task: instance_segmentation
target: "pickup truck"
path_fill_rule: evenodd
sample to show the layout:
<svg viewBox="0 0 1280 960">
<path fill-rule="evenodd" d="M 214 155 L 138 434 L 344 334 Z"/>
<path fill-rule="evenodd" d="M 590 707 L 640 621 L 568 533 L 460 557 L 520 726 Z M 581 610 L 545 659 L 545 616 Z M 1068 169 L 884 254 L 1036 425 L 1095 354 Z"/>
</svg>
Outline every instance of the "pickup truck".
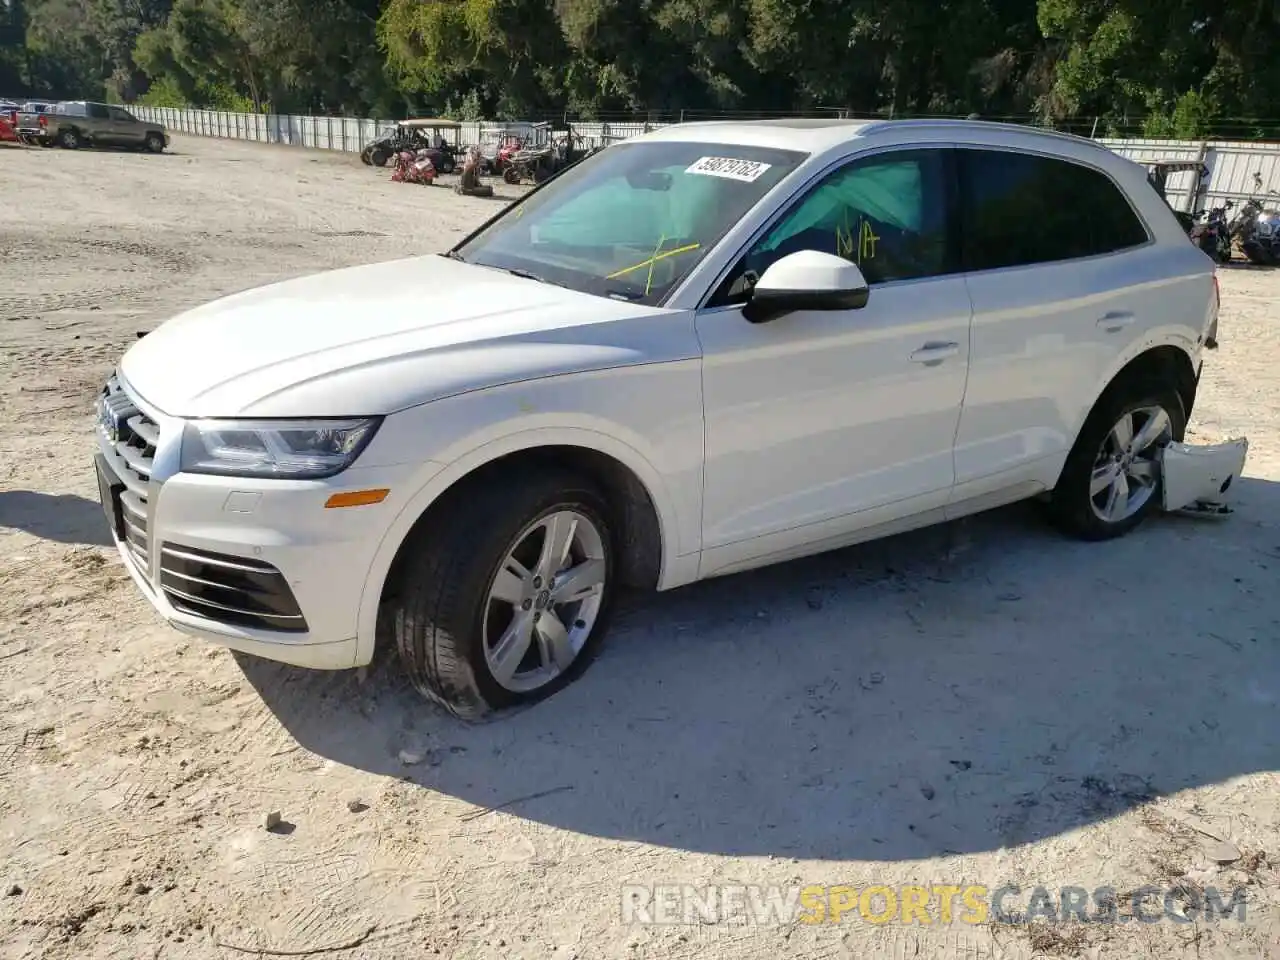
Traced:
<svg viewBox="0 0 1280 960">
<path fill-rule="evenodd" d="M 42 138 L 69 150 L 84 146 L 121 146 L 145 149 L 153 153 L 161 153 L 170 141 L 162 125 L 139 120 L 123 107 L 87 101 L 70 101 L 56 104 L 53 108 L 39 115 L 38 124 L 45 129 Z"/>
<path fill-rule="evenodd" d="M 53 142 L 48 138 L 46 126 L 40 122 L 40 118 L 56 106 L 55 102 L 45 101 L 29 101 L 22 104 L 14 113 L 13 122 L 18 136 L 23 142 L 48 146 Z"/>
</svg>

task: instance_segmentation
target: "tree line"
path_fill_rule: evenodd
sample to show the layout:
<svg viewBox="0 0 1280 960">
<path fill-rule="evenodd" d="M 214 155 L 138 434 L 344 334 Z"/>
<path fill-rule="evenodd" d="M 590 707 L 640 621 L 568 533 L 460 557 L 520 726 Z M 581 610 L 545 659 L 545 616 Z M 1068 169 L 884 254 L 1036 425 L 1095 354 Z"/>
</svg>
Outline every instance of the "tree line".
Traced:
<svg viewBox="0 0 1280 960">
<path fill-rule="evenodd" d="M 842 111 L 853 116 L 977 115 L 1037 120 L 1068 128 L 1157 136 L 1280 136 L 1280 119 L 1270 120 L 1280 81 L 1280 4 L 1274 0 L 0 0 L 0 95 L 24 94 L 270 112 L 391 117 L 440 112 L 464 119 L 569 116 L 603 119 Z"/>
</svg>

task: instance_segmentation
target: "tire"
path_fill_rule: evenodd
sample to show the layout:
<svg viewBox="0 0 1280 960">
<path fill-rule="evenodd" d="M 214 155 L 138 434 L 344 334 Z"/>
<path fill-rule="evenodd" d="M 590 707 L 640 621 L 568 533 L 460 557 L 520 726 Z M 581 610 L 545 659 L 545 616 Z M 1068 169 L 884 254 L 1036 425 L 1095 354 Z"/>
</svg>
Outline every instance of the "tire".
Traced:
<svg viewBox="0 0 1280 960">
<path fill-rule="evenodd" d="M 390 157 L 390 153 L 382 147 L 376 147 L 371 150 L 369 157 L 371 164 L 378 167 L 384 167 Z"/>
<path fill-rule="evenodd" d="M 409 542 L 385 613 L 410 681 L 419 692 L 464 719 L 477 719 L 492 711 L 536 702 L 552 695 L 577 678 L 592 660 L 608 627 L 614 596 L 614 541 L 608 506 L 598 491 L 573 473 L 541 469 L 513 478 L 478 482 L 441 513 L 440 520 Z M 550 607 L 553 580 L 540 579 L 554 564 L 539 569 L 538 556 L 547 543 L 549 525 L 565 531 L 572 517 L 571 568 L 601 578 L 599 588 L 581 600 Z M 502 670 L 499 640 L 523 623 L 528 638 Z M 560 637 L 560 663 L 551 663 L 552 635 Z M 499 589 L 522 600 L 505 600 L 492 596 Z M 523 567 L 507 566 L 517 554 Z M 512 574 L 511 569 L 523 569 L 526 576 Z M 559 633 L 545 630 L 559 624 Z"/>
<path fill-rule="evenodd" d="M 144 143 L 145 149 L 152 154 L 161 154 L 166 146 L 162 135 L 155 133 L 149 133 L 146 137 Z"/>
<path fill-rule="evenodd" d="M 1101 397 L 1086 420 L 1069 455 L 1050 500 L 1051 516 L 1063 531 L 1085 540 L 1108 540 L 1128 533 L 1159 507 L 1161 496 L 1158 458 L 1152 459 L 1154 451 L 1169 441 L 1181 442 L 1185 434 L 1186 414 L 1178 391 L 1165 384 L 1131 380 L 1114 383 Z M 1150 430 L 1160 432 L 1154 444 L 1131 454 L 1118 453 L 1114 430 L 1124 418 L 1129 418 L 1135 440 L 1140 440 L 1153 410 L 1163 411 L 1166 424 L 1153 423 Z M 1137 477 L 1139 469 L 1150 478 L 1150 487 L 1144 487 Z M 1110 502 L 1125 510 L 1114 510 L 1111 517 L 1103 516 Z M 1120 490 L 1123 482 L 1123 505 L 1119 496 L 1112 502 L 1111 489 Z M 1109 477 L 1117 478 L 1107 489 L 1097 487 Z M 1133 474 L 1124 469 L 1130 463 Z"/>
<path fill-rule="evenodd" d="M 1250 263 L 1256 266 L 1266 266 L 1271 264 L 1271 258 L 1267 252 L 1259 242 L 1250 240 L 1243 244 L 1243 252 Z"/>
<path fill-rule="evenodd" d="M 80 146 L 81 140 L 78 132 L 74 128 L 61 130 L 57 136 L 57 141 L 59 146 L 65 149 L 76 149 Z"/>
<path fill-rule="evenodd" d="M 521 178 L 519 173 L 513 166 L 506 166 L 502 174 L 504 182 L 514 185 L 519 184 Z"/>
</svg>

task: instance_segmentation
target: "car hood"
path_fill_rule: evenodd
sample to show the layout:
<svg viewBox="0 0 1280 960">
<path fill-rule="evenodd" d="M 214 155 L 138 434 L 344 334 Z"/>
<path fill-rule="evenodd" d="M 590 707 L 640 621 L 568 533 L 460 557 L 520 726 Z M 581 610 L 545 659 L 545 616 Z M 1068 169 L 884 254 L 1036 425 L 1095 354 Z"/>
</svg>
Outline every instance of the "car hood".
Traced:
<svg viewBox="0 0 1280 960">
<path fill-rule="evenodd" d="M 676 312 L 590 295 L 433 255 L 332 271 L 238 293 L 177 316 L 136 342 L 120 362 L 120 373 L 141 398 L 162 413 L 180 417 L 311 417 L 385 414 L 449 395 L 532 378 L 689 357 L 696 352 L 690 328 L 652 321 Z"/>
</svg>

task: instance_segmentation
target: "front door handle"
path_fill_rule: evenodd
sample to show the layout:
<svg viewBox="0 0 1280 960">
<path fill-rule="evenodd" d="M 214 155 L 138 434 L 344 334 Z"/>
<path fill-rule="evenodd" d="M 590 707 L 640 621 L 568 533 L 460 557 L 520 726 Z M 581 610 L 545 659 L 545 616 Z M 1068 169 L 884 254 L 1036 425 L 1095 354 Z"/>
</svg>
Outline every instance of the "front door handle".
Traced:
<svg viewBox="0 0 1280 960">
<path fill-rule="evenodd" d="M 956 356 L 959 352 L 959 344 L 955 342 L 928 342 L 910 355 L 910 360 L 928 366 L 934 366 L 949 358 Z"/>
<path fill-rule="evenodd" d="M 1133 313 L 1125 311 L 1114 311 L 1104 314 L 1097 322 L 1097 326 L 1106 332 L 1111 333 L 1118 332 L 1134 322 L 1135 318 Z"/>
</svg>

